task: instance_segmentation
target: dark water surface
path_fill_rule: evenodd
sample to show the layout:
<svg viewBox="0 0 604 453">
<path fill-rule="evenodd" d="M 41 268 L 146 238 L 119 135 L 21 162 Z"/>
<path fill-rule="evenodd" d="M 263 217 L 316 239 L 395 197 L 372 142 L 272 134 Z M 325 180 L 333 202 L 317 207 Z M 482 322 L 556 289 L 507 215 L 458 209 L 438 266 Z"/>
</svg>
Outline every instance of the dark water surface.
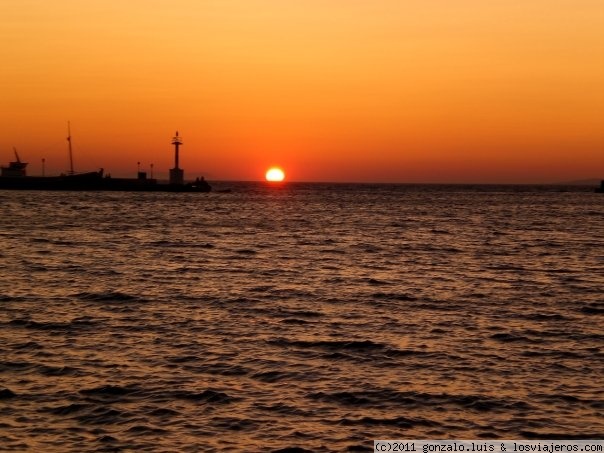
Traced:
<svg viewBox="0 0 604 453">
<path fill-rule="evenodd" d="M 370 451 L 376 438 L 601 438 L 604 434 L 604 327 L 604 196 L 583 191 L 562 192 L 545 188 L 412 186 L 231 184 L 233 193 L 181 194 L 0 192 L 0 451 L 268 451 L 297 447 L 312 451 Z"/>
</svg>

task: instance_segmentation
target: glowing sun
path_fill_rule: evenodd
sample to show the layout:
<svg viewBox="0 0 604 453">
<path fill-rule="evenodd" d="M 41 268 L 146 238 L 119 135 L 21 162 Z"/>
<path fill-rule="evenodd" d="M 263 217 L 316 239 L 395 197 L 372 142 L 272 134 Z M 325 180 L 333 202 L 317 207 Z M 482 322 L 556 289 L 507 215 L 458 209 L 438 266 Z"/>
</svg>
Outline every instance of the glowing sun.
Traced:
<svg viewBox="0 0 604 453">
<path fill-rule="evenodd" d="M 277 167 L 273 167 L 269 169 L 268 169 L 265 176 L 267 181 L 272 182 L 279 182 L 284 180 L 285 176 L 283 170 Z"/>
</svg>

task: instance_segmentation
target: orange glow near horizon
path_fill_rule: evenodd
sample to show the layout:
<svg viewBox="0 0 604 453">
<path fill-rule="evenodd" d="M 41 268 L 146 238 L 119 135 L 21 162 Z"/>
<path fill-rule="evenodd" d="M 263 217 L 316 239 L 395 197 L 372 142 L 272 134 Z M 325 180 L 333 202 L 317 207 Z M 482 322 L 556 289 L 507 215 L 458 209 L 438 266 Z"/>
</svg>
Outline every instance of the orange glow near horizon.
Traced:
<svg viewBox="0 0 604 453">
<path fill-rule="evenodd" d="M 286 168 L 296 169 L 296 181 L 459 182 L 552 182 L 604 177 L 604 83 L 604 4 L 599 0 L 450 1 L 442 0 L 310 0 L 302 2 L 275 0 L 166 0 L 144 1 L 4 0 L 0 6 L 0 99 L 0 164 L 10 161 L 14 145 L 32 174 L 41 174 L 41 160 L 45 158 L 47 174 L 67 171 L 66 121 L 71 120 L 75 171 L 104 169 L 114 175 L 135 175 L 138 162 L 161 178 L 172 167 L 173 153 L 170 141 L 175 129 L 182 132 L 181 164 L 188 178 L 202 175 L 211 180 L 257 180 L 264 162 L 278 161 Z"/>
</svg>

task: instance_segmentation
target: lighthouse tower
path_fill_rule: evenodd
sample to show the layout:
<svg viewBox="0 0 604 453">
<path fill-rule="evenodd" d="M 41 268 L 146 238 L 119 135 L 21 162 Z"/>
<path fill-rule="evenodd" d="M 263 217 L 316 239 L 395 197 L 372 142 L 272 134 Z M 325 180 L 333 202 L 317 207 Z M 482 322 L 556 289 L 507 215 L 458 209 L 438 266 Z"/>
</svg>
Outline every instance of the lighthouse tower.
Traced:
<svg viewBox="0 0 604 453">
<path fill-rule="evenodd" d="M 177 130 L 176 133 L 172 140 L 172 144 L 175 148 L 175 164 L 173 169 L 170 169 L 170 181 L 169 181 L 171 185 L 184 185 L 184 171 L 179 168 L 179 148 L 182 143 L 182 141 Z"/>
</svg>

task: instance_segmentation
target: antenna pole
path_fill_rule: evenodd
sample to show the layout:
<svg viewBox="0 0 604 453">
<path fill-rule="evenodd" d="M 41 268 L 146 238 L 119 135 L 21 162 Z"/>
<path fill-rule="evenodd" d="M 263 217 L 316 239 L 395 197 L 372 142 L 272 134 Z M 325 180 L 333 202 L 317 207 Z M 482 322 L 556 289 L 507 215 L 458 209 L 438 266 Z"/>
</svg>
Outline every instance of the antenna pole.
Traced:
<svg viewBox="0 0 604 453">
<path fill-rule="evenodd" d="M 74 174 L 73 156 L 72 151 L 71 135 L 70 130 L 70 123 L 68 120 L 68 137 L 67 137 L 69 153 L 70 165 L 70 170 L 69 174 L 72 175 Z"/>
</svg>

